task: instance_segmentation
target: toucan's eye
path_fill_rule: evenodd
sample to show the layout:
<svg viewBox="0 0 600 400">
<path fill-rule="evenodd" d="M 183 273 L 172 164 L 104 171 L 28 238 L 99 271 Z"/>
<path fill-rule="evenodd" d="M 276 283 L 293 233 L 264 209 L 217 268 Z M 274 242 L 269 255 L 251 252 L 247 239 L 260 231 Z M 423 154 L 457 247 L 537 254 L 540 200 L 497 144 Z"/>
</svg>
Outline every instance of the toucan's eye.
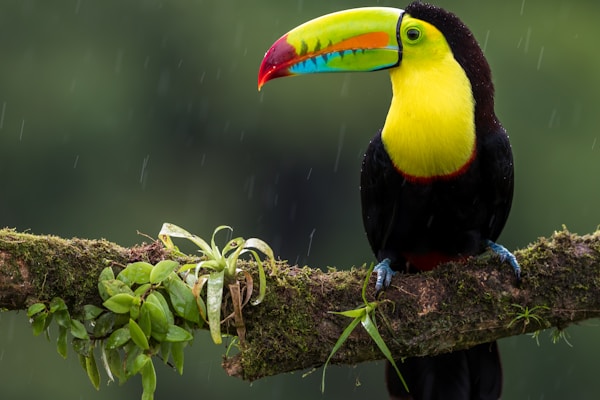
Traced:
<svg viewBox="0 0 600 400">
<path fill-rule="evenodd" d="M 419 29 L 415 28 L 411 28 L 407 30 L 406 33 L 407 38 L 411 41 L 415 41 L 419 39 L 421 35 L 421 31 Z"/>
</svg>

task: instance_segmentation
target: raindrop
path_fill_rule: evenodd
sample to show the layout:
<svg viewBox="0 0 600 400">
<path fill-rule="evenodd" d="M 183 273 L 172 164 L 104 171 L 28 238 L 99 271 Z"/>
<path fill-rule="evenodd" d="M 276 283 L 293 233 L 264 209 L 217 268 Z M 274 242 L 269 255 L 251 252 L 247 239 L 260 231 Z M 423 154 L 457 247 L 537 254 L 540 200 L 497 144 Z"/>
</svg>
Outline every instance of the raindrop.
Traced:
<svg viewBox="0 0 600 400">
<path fill-rule="evenodd" d="M 145 60 L 144 61 L 143 68 L 146 69 L 147 69 L 149 64 L 150 58 L 150 56 L 146 56 Z"/>
<path fill-rule="evenodd" d="M 74 170 L 77 166 L 79 158 L 79 156 L 78 154 L 75 158 L 73 166 L 73 168 Z"/>
<path fill-rule="evenodd" d="M 312 170 L 314 169 L 310 168 L 306 178 L 306 180 L 309 180 L 311 176 L 312 172 Z"/>
<path fill-rule="evenodd" d="M 521 6 L 520 12 L 520 16 L 523 16 L 524 12 L 525 0 L 523 0 Z"/>
<path fill-rule="evenodd" d="M 430 228 L 432 224 L 434 219 L 434 215 L 432 215 L 434 214 L 430 215 L 426 224 L 427 228 Z"/>
<path fill-rule="evenodd" d="M 345 74 L 340 92 L 340 97 L 347 97 L 349 93 L 350 83 L 351 75 L 349 74 Z"/>
<path fill-rule="evenodd" d="M 487 46 L 489 38 L 490 32 L 490 30 L 487 30 L 486 35 L 484 40 L 483 49 L 484 54 L 486 51 Z"/>
<path fill-rule="evenodd" d="M 528 53 L 530 40 L 532 31 L 532 27 L 528 27 L 525 39 L 524 49 L 524 53 Z"/>
<path fill-rule="evenodd" d="M 537 65 L 537 69 L 539 72 L 541 65 L 541 63 L 543 58 L 544 50 L 544 46 L 542 46 L 540 50 L 540 52 Z"/>
<path fill-rule="evenodd" d="M 0 115 L 0 131 L 3 127 L 5 114 L 6 106 L 6 102 L 3 102 L 2 107 L 2 109 Z"/>
<path fill-rule="evenodd" d="M 146 168 L 148 164 L 149 160 L 149 155 L 147 155 L 143 160 L 142 167 L 140 175 L 140 183 L 143 184 L 146 176 Z"/>
<path fill-rule="evenodd" d="M 240 134 L 240 141 L 241 143 L 244 139 L 245 135 L 245 131 L 243 129 Z"/>
<path fill-rule="evenodd" d="M 334 172 L 337 172 L 339 164 L 339 160 L 340 158 L 343 145 L 346 128 L 346 127 L 345 123 L 341 125 L 338 140 L 338 147 L 335 161 L 334 166 Z"/>
<path fill-rule="evenodd" d="M 20 131 L 19 140 L 20 142 L 22 139 L 24 128 L 25 123 L 25 119 L 22 120 Z"/>
<path fill-rule="evenodd" d="M 592 144 L 592 150 L 594 150 L 596 144 L 597 138 L 598 137 L 595 137 Z"/>
<path fill-rule="evenodd" d="M 556 108 L 555 107 L 552 111 L 550 118 L 548 127 L 551 128 L 553 127 L 555 120 L 557 112 Z"/>
<path fill-rule="evenodd" d="M 316 231 L 316 227 L 315 229 L 314 227 L 309 236 L 309 241 L 307 253 L 307 257 L 311 255 L 310 254 L 313 238 Z"/>
<path fill-rule="evenodd" d="M 206 157 L 206 153 L 203 153 L 201 157 L 200 167 L 201 165 L 201 167 L 204 166 L 205 161 Z"/>
</svg>

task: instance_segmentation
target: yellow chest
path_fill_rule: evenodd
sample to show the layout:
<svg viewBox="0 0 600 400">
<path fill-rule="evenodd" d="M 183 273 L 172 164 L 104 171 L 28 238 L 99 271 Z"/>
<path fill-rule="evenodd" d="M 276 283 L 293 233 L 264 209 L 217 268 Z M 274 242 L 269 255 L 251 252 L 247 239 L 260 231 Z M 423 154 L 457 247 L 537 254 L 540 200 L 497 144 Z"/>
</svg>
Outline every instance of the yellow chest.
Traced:
<svg viewBox="0 0 600 400">
<path fill-rule="evenodd" d="M 393 98 L 382 133 L 382 141 L 395 167 L 403 174 L 416 179 L 428 179 L 448 176 L 456 173 L 467 167 L 474 155 L 476 143 L 474 116 L 474 102 L 470 83 L 464 71 L 451 55 L 435 62 L 413 62 L 406 60 L 397 68 L 391 71 Z"/>
</svg>

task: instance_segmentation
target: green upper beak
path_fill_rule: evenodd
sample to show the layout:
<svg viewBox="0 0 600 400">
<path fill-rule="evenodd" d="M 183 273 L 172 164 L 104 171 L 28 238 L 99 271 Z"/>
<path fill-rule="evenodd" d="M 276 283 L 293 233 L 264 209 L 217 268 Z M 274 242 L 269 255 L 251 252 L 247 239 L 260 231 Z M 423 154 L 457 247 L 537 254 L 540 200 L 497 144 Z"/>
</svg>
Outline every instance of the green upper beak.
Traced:
<svg viewBox="0 0 600 400">
<path fill-rule="evenodd" d="M 347 10 L 330 14 L 314 19 L 295 28 L 276 41 L 266 53 L 259 69 L 258 82 L 258 90 L 268 81 L 280 77 L 301 74 L 328 72 L 371 71 L 389 68 L 400 65 L 402 50 L 398 37 L 398 31 L 404 11 L 400 9 L 381 7 L 367 7 Z"/>
</svg>

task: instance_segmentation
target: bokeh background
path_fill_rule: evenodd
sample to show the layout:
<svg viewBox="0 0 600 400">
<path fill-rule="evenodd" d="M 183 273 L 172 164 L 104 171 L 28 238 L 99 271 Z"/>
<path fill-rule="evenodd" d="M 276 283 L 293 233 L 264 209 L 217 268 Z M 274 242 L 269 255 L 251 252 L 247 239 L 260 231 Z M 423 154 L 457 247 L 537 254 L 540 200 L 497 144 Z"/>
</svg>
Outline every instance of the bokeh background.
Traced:
<svg viewBox="0 0 600 400">
<path fill-rule="evenodd" d="M 303 0 L 105 1 L 1 0 L 0 5 L 0 225 L 41 234 L 49 233 L 67 237 L 105 238 L 127 246 L 143 241 L 137 230 L 155 237 L 164 221 L 175 223 L 201 236 L 209 236 L 217 225 L 230 224 L 238 235 L 259 237 L 270 243 L 281 258 L 303 265 L 345 268 L 373 261 L 361 226 L 358 184 L 361 157 L 370 138 L 383 123 L 391 96 L 387 73 L 322 75 L 269 82 L 259 94 L 256 89 L 257 70 L 265 50 L 283 33 L 308 19 L 345 8 L 372 5 L 403 7 L 404 1 Z M 500 241 L 513 250 L 565 226 L 578 233 L 592 232 L 600 222 L 600 154 L 599 125 L 600 103 L 599 2 L 583 0 L 439 1 L 435 3 L 455 12 L 470 26 L 483 47 L 494 72 L 497 113 L 509 132 L 515 154 L 516 186 L 513 211 Z M 341 399 L 384 398 L 382 362 L 329 369 L 325 394 L 319 394 L 320 370 L 303 378 L 302 373 L 288 374 L 248 383 L 226 376 L 219 366 L 225 348 L 212 346 L 202 334 L 187 352 L 184 377 L 162 366 L 158 370 L 157 398 L 182 398 Z M 539 345 L 528 336 L 500 340 L 505 369 L 505 399 L 598 399 L 600 351 L 598 320 L 567 329 L 570 344 L 552 343 L 549 332 L 540 333 Z M 0 397 L 4 399 L 60 398 L 65 399 L 138 399 L 142 388 L 136 378 L 121 388 L 114 384 L 94 391 L 73 353 L 64 361 L 43 337 L 33 337 L 24 312 L 0 314 Z"/>
</svg>

